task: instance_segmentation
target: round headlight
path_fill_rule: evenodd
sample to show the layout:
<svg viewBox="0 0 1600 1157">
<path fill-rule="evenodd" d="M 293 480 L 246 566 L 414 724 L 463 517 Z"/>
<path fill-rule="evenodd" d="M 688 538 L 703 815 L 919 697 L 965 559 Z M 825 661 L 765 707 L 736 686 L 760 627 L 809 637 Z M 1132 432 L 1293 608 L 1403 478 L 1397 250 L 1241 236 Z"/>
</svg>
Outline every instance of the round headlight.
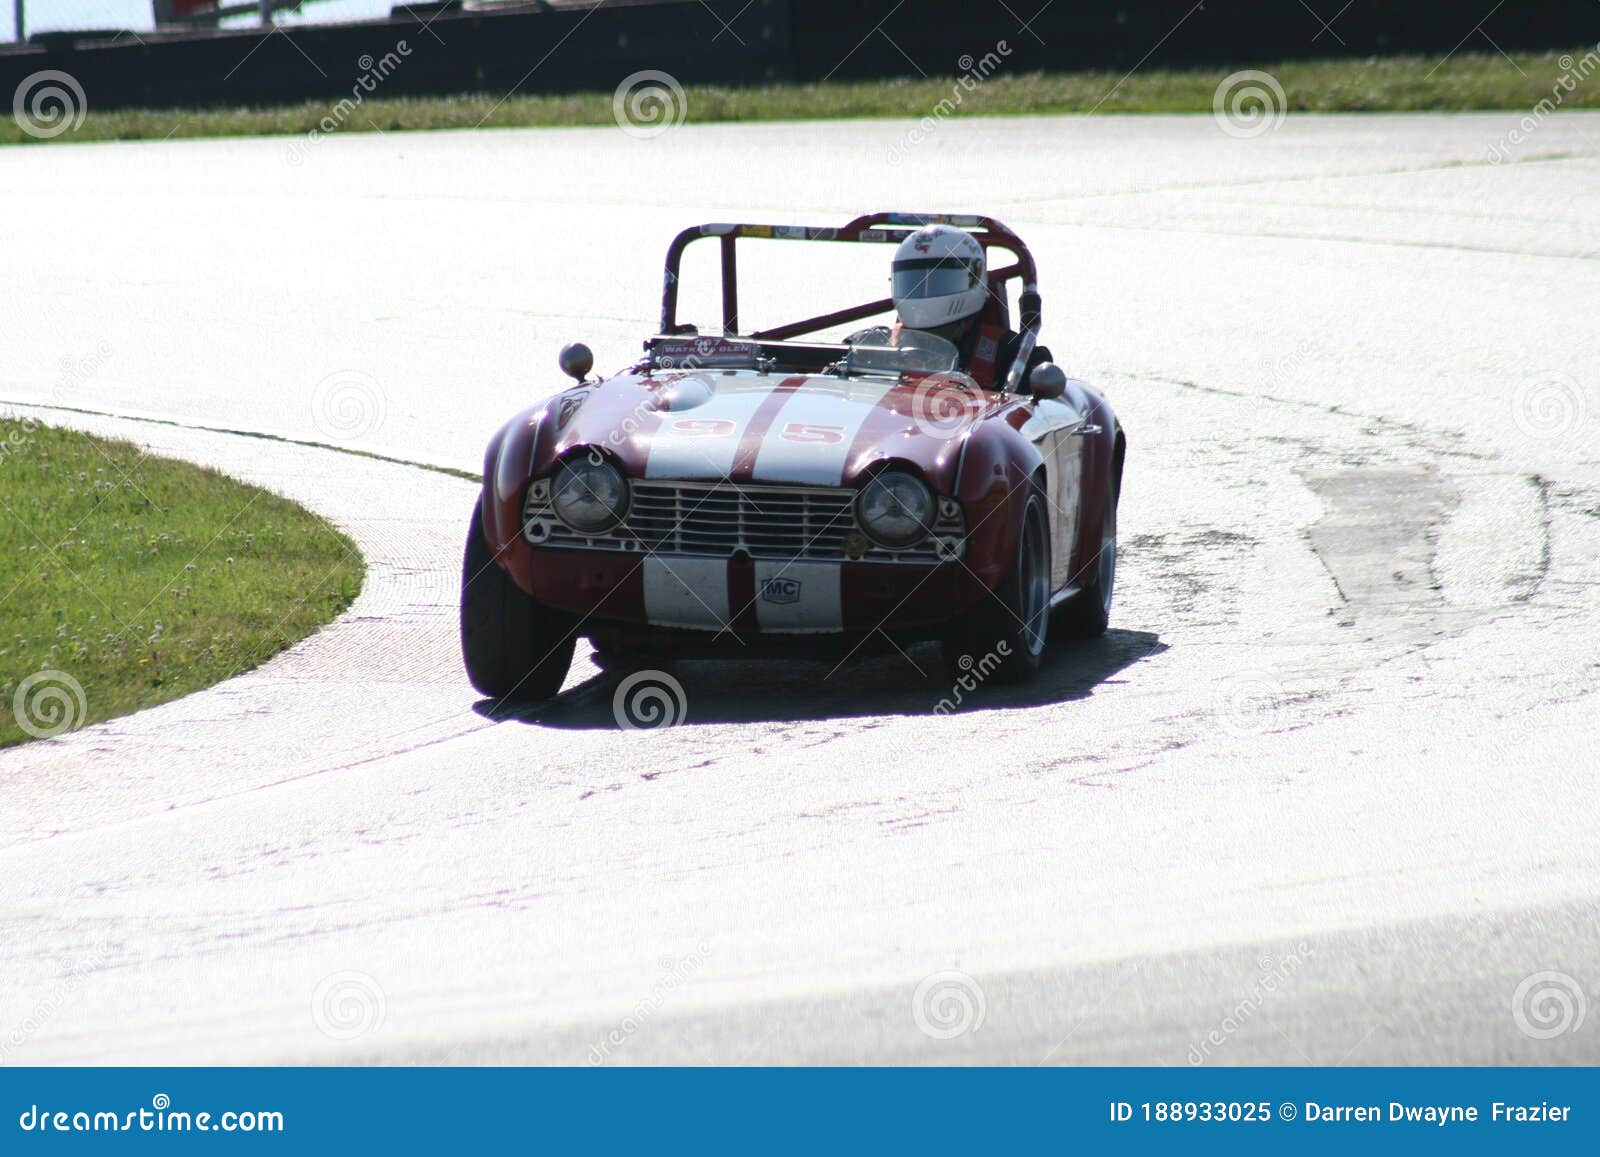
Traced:
<svg viewBox="0 0 1600 1157">
<path fill-rule="evenodd" d="M 570 528 L 581 533 L 599 533 L 616 525 L 626 512 L 628 497 L 627 481 L 619 469 L 603 458 L 583 456 L 572 459 L 562 464 L 554 477 L 552 491 L 552 506 L 557 516 Z"/>
<path fill-rule="evenodd" d="M 892 549 L 903 549 L 914 545 L 928 535 L 936 513 L 934 498 L 928 487 L 917 478 L 903 471 L 889 470 L 878 475 L 863 488 L 857 500 L 858 517 L 863 531 L 879 545 Z"/>
</svg>

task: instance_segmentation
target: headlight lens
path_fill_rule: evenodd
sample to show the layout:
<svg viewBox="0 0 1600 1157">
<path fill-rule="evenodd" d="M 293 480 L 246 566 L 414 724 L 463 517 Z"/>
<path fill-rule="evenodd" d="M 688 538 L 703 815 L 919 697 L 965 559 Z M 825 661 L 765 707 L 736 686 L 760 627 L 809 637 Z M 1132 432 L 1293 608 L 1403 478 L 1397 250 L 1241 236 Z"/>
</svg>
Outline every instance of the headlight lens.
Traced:
<svg viewBox="0 0 1600 1157">
<path fill-rule="evenodd" d="M 879 545 L 892 549 L 904 549 L 917 543 L 929 533 L 934 520 L 935 506 L 934 498 L 928 487 L 917 478 L 903 471 L 889 470 L 880 474 L 864 487 L 857 501 L 858 516 L 863 531 Z"/>
<path fill-rule="evenodd" d="M 619 469 L 603 458 L 596 456 L 581 456 L 563 463 L 554 477 L 551 502 L 556 515 L 571 529 L 586 533 L 599 533 L 616 525 L 626 512 L 628 497 L 627 481 Z"/>
</svg>

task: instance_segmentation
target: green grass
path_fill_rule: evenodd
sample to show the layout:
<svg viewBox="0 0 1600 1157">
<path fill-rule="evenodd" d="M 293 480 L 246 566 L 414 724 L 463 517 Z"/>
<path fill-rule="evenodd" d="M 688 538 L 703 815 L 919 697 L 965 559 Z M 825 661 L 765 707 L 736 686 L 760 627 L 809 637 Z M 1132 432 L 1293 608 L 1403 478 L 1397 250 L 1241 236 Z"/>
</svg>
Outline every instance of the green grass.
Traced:
<svg viewBox="0 0 1600 1157">
<path fill-rule="evenodd" d="M 1288 112 L 1528 110 L 1552 95 L 1563 72 L 1562 57 L 1571 55 L 1580 64 L 1573 93 L 1563 93 L 1563 108 L 1600 108 L 1600 55 L 1589 56 L 1590 69 L 1582 68 L 1588 47 L 1568 53 L 1458 53 L 1443 64 L 1435 56 L 1292 62 L 1260 65 L 1283 85 Z M 1236 69 L 1144 69 L 1125 77 L 1119 72 L 1010 75 L 1001 68 L 964 97 L 954 116 L 1100 112 L 1105 113 L 1210 112 L 1220 83 Z M 736 87 L 689 87 L 686 91 L 686 120 L 701 122 L 873 117 L 924 118 L 952 94 L 952 79 Z M 613 123 L 611 92 L 565 95 L 464 96 L 422 99 L 371 99 L 336 120 L 337 132 L 499 127 L 601 125 Z M 311 133 L 330 113 L 331 102 L 320 101 L 273 109 L 94 111 L 92 91 L 83 125 L 53 139 L 59 141 Z M 13 120 L 0 122 L 0 143 L 38 143 Z"/>
<path fill-rule="evenodd" d="M 34 732 L 77 726 L 165 702 L 255 666 L 309 634 L 348 607 L 362 585 L 363 566 L 354 545 L 325 521 L 281 497 L 186 463 L 146 456 L 132 445 L 0 417 L 0 747 L 28 740 Z"/>
</svg>

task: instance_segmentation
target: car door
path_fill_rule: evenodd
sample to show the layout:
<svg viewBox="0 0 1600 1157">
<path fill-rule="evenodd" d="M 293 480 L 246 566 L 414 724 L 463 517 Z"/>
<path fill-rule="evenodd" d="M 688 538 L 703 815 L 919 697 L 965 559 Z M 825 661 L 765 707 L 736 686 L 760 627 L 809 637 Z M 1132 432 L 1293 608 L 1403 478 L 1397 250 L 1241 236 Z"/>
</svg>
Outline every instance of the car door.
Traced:
<svg viewBox="0 0 1600 1157">
<path fill-rule="evenodd" d="M 1077 531 L 1082 477 L 1082 440 L 1076 433 L 1084 424 L 1084 418 L 1068 394 L 1060 398 L 1028 400 L 1031 415 L 1020 429 L 1037 447 L 1048 473 L 1047 499 L 1049 506 L 1052 548 L 1052 592 L 1066 585 L 1070 572 L 1072 550 Z"/>
</svg>

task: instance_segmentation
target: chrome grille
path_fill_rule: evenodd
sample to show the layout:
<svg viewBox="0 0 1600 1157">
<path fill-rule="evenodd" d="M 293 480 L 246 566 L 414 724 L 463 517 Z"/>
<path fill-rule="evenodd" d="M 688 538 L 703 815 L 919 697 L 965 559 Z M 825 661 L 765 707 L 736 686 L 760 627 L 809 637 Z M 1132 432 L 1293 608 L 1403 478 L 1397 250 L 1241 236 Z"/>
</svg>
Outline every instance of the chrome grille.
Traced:
<svg viewBox="0 0 1600 1157">
<path fill-rule="evenodd" d="M 846 559 L 846 536 L 858 531 L 853 489 L 782 486 L 740 486 L 730 482 L 708 483 L 636 479 L 631 482 L 630 508 L 621 526 L 593 537 L 570 529 L 556 518 L 549 502 L 549 481 L 537 480 L 528 491 L 523 531 L 530 542 L 542 546 L 648 552 L 663 555 L 726 557 L 742 552 L 754 558 L 840 560 Z M 891 551 L 858 537 L 867 547 L 860 561 L 940 562 L 964 554 L 964 524 L 958 503 L 941 498 L 935 533 L 909 550 Z"/>
<path fill-rule="evenodd" d="M 739 488 L 730 484 L 691 489 L 680 484 L 635 483 L 626 526 L 649 551 L 668 554 L 731 554 L 742 549 L 753 556 L 793 558 L 842 558 L 845 535 L 855 528 L 851 491 L 768 488 Z"/>
</svg>

